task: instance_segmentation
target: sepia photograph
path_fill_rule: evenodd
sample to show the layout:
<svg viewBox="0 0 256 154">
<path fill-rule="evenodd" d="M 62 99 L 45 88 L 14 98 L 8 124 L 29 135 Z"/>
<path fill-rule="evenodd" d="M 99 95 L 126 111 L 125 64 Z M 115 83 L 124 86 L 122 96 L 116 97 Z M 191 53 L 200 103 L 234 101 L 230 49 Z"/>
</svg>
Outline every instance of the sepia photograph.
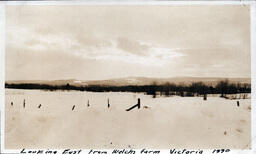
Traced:
<svg viewBox="0 0 256 154">
<path fill-rule="evenodd" d="M 234 149 L 251 149 L 251 78 L 250 5 L 6 5 L 5 10 L 5 102 L 4 149 L 11 149 L 63 148 L 100 149 L 130 148 L 135 149 L 145 148 L 160 149 L 176 148 L 207 149 L 221 148 Z"/>
</svg>

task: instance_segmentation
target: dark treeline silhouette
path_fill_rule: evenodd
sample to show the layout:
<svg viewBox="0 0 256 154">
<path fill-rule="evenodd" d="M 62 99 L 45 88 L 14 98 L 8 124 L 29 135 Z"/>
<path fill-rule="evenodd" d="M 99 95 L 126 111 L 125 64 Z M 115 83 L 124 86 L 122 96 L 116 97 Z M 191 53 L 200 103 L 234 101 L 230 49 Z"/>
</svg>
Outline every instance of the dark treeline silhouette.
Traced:
<svg viewBox="0 0 256 154">
<path fill-rule="evenodd" d="M 219 81 L 215 86 L 205 84 L 202 82 L 195 82 L 189 85 L 168 83 L 160 85 L 153 83 L 150 85 L 140 85 L 118 86 L 103 86 L 97 85 L 81 86 L 77 86 L 68 84 L 64 85 L 52 85 L 28 83 L 10 84 L 6 83 L 5 86 L 6 88 L 19 89 L 33 89 L 52 90 L 50 91 L 59 90 L 77 90 L 81 91 L 102 92 L 138 92 L 145 93 L 154 97 L 157 95 L 161 95 L 168 96 L 172 95 L 187 96 L 198 96 L 208 94 L 221 94 L 221 97 L 225 97 L 226 94 L 249 93 L 251 92 L 251 85 L 247 83 L 231 83 L 227 80 L 223 81 Z"/>
</svg>

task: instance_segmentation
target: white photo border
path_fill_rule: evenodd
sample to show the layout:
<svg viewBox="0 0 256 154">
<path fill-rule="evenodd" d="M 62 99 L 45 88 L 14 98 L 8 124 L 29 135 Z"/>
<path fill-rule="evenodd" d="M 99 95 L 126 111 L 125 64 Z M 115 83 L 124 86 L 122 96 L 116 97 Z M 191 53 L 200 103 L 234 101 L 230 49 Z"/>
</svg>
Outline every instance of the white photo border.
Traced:
<svg viewBox="0 0 256 154">
<path fill-rule="evenodd" d="M 5 7 L 8 5 L 250 5 L 250 9 L 251 25 L 250 29 L 251 51 L 251 97 L 251 150 L 238 149 L 234 150 L 232 148 L 230 153 L 239 154 L 256 154 L 256 92 L 256 1 L 254 0 L 215 1 L 150 1 L 143 1 L 136 0 L 130 1 L 126 0 L 122 1 L 115 1 L 89 0 L 87 1 L 1 1 L 0 4 L 0 113 L 1 111 L 0 118 L 1 135 L 0 146 L 0 154 L 11 154 L 20 153 L 21 149 L 12 150 L 4 148 L 4 142 L 5 114 L 5 54 L 5 18 L 6 20 L 5 11 Z M 169 149 L 156 149 L 161 151 L 161 153 L 170 153 Z M 212 150 L 208 149 L 201 149 L 206 153 L 212 153 Z M 60 153 L 62 153 L 64 149 L 50 149 L 52 150 L 56 150 Z M 82 153 L 89 153 L 89 149 L 83 149 Z M 104 150 L 111 154 L 113 150 L 109 149 Z M 140 153 L 140 149 L 135 149 L 136 153 Z M 44 150 L 50 150 L 48 149 L 41 149 Z M 174 148 L 173 146 L 169 148 Z M 193 150 L 198 150 L 197 148 Z"/>
</svg>

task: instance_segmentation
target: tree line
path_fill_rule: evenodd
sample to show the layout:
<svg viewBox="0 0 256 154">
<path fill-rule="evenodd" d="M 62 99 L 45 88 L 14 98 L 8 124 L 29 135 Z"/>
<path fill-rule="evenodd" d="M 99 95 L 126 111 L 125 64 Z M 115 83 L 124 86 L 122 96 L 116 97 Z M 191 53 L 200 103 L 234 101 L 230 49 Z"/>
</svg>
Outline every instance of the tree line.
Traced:
<svg viewBox="0 0 256 154">
<path fill-rule="evenodd" d="M 117 86 L 104 86 L 98 85 L 80 86 L 68 84 L 64 85 L 49 85 L 45 84 L 25 83 L 12 83 L 10 84 L 6 83 L 5 86 L 6 88 L 19 89 L 37 89 L 54 91 L 55 90 L 77 90 L 81 91 L 100 92 L 130 92 L 145 93 L 154 97 L 157 95 L 161 95 L 168 96 L 172 95 L 187 96 L 198 96 L 208 94 L 221 94 L 221 98 L 228 94 L 247 93 L 251 93 L 251 84 L 245 83 L 231 83 L 227 80 L 219 81 L 215 86 L 203 83 L 204 82 L 195 82 L 191 84 L 186 84 L 188 85 L 182 84 L 167 83 L 159 85 L 155 82 L 150 85 L 139 85 Z"/>
</svg>

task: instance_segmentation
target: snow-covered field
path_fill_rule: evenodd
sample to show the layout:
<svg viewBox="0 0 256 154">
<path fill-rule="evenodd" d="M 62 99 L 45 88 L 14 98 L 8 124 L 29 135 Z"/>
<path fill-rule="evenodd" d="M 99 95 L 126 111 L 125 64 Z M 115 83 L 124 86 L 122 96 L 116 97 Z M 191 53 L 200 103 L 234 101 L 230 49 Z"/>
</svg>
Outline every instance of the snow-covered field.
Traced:
<svg viewBox="0 0 256 154">
<path fill-rule="evenodd" d="M 26 148 L 98 148 L 200 148 L 232 148 L 239 149 L 250 148 L 251 144 L 250 140 L 251 136 L 251 103 L 250 99 L 240 99 L 240 107 L 237 107 L 236 100 L 229 100 L 218 97 L 209 97 L 205 102 L 202 97 L 163 97 L 153 98 L 148 95 L 129 93 L 103 93 L 68 91 L 60 91 L 20 90 L 6 89 L 5 120 L 5 148 L 9 149 Z M 128 112 L 125 110 L 137 103 L 137 98 L 141 98 L 141 108 L 132 110 Z M 110 108 L 107 108 L 107 101 L 109 97 Z M 23 104 L 24 98 L 26 105 L 23 109 Z M 89 99 L 90 106 L 86 107 Z M 72 112 L 73 104 L 75 107 Z M 41 104 L 41 108 L 37 107 Z M 13 107 L 10 103 L 13 102 Z"/>
</svg>

